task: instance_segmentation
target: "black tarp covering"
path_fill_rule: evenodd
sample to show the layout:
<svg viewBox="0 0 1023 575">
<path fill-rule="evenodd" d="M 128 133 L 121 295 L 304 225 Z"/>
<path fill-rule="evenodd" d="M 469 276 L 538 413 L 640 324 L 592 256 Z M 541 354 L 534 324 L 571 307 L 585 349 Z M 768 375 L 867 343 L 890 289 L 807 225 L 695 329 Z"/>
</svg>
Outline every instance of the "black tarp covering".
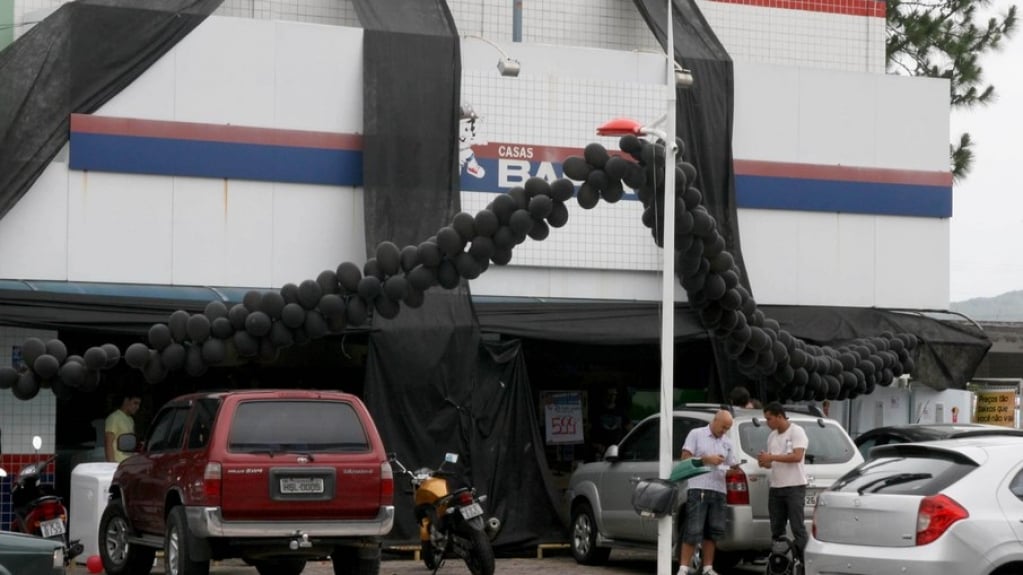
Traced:
<svg viewBox="0 0 1023 575">
<path fill-rule="evenodd" d="M 223 0 L 77 0 L 63 5 L 0 53 L 0 219 L 19 201 L 68 140 L 70 114 L 93 112 L 137 78 L 219 6 Z"/>
<path fill-rule="evenodd" d="M 716 221 L 717 227 L 740 272 L 740 282 L 752 293 L 741 250 L 735 193 L 732 141 L 734 110 L 734 73 L 732 60 L 693 0 L 672 0 L 673 47 L 675 61 L 692 72 L 694 83 L 689 89 L 677 88 L 676 135 L 683 139 L 686 147 L 684 157 L 696 167 L 698 175 L 695 184 L 703 193 L 703 203 Z M 710 343 L 714 350 L 721 388 L 717 389 L 715 399 L 723 400 L 727 391 L 736 385 L 749 385 L 749 381 L 727 357 L 722 342 L 715 340 Z M 666 44 L 667 5 L 663 0 L 634 0 L 635 5 L 663 48 Z"/>
<path fill-rule="evenodd" d="M 365 29 L 363 43 L 363 77 L 364 118 L 363 153 L 365 233 L 367 250 L 372 258 L 380 241 L 390 241 L 402 247 L 419 243 L 434 234 L 460 210 L 460 190 L 457 159 L 457 133 L 461 74 L 459 37 L 448 7 L 443 0 L 355 0 L 354 4 L 361 23 Z"/>
<path fill-rule="evenodd" d="M 434 289 L 426 296 L 435 303 L 416 310 L 406 310 L 393 320 L 376 319 L 371 333 L 365 385 L 365 399 L 386 445 L 410 470 L 423 466 L 435 468 L 443 461 L 445 452 L 456 452 L 473 485 L 489 498 L 485 507 L 504 524 L 494 545 L 504 548 L 519 548 L 540 543 L 544 537 L 560 533 L 561 523 L 546 477 L 547 469 L 523 359 L 516 344 L 483 344 L 468 297 L 463 293 L 448 293 Z M 419 540 L 407 479 L 399 477 L 397 481 L 395 526 L 387 538 L 393 542 L 409 542 Z"/>
<path fill-rule="evenodd" d="M 951 388 L 963 390 L 972 377 L 991 346 L 991 341 L 979 326 L 965 321 L 940 320 L 914 312 L 904 312 L 867 308 L 852 308 L 762 305 L 761 308 L 767 316 L 776 319 L 783 329 L 789 330 L 794 335 L 810 342 L 835 346 L 856 338 L 875 336 L 885 331 L 911 333 L 919 338 L 920 344 L 914 355 L 915 363 L 913 378 L 939 390 Z"/>
<path fill-rule="evenodd" d="M 794 336 L 815 344 L 835 346 L 859 337 L 877 336 L 885 331 L 912 333 L 919 338 L 920 344 L 914 355 L 916 365 L 913 378 L 937 389 L 964 389 L 992 344 L 980 328 L 964 320 L 940 319 L 916 313 L 870 308 L 809 306 L 760 305 L 766 316 L 775 319 Z M 542 303 L 503 303 L 476 303 L 477 314 L 483 333 L 499 333 L 507 336 L 558 341 L 584 342 L 597 345 L 657 344 L 660 336 L 660 312 L 656 305 L 638 302 L 597 302 L 554 304 Z M 686 304 L 676 304 L 676 344 L 711 339 L 708 333 L 700 328 Z M 537 321 L 549 328 L 538 330 Z"/>
</svg>

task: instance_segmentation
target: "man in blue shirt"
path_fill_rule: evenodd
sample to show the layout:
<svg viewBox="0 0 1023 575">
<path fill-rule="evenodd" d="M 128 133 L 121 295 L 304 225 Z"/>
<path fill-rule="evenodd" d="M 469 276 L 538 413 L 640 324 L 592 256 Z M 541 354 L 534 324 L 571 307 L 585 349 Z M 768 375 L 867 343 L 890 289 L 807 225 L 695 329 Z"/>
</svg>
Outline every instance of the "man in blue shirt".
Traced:
<svg viewBox="0 0 1023 575">
<path fill-rule="evenodd" d="M 712 471 L 689 479 L 685 511 L 686 515 L 680 562 L 679 575 L 690 574 L 689 566 L 697 544 L 702 544 L 703 575 L 717 575 L 713 568 L 716 541 L 725 535 L 726 487 L 725 475 L 728 469 L 739 464 L 734 447 L 727 435 L 733 424 L 733 417 L 729 411 L 722 410 L 717 412 L 709 425 L 694 429 L 687 435 L 681 454 L 681 459 L 698 458 L 704 466 L 710 467 Z"/>
</svg>

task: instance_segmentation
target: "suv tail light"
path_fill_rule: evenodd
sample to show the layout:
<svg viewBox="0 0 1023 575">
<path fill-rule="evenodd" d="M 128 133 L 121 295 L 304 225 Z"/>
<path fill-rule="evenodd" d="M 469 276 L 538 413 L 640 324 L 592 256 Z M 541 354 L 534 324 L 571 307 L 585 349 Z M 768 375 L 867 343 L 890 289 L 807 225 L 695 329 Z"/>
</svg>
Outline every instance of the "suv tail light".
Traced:
<svg viewBox="0 0 1023 575">
<path fill-rule="evenodd" d="M 749 505 L 749 492 L 746 474 L 740 469 L 729 469 L 726 474 L 726 500 L 727 504 L 736 505 Z"/>
<path fill-rule="evenodd" d="M 222 492 L 222 465 L 218 462 L 208 462 L 205 468 L 203 477 L 204 493 L 208 505 L 219 505 Z"/>
<path fill-rule="evenodd" d="M 926 497 L 921 500 L 918 513 L 917 522 L 916 545 L 924 545 L 934 541 L 944 534 L 953 523 L 969 517 L 968 511 L 949 497 L 940 494 Z"/>
<path fill-rule="evenodd" d="M 381 465 L 381 476 L 380 499 L 380 505 L 389 505 L 393 504 L 394 494 L 394 486 L 393 471 L 390 463 L 385 461 Z"/>
</svg>

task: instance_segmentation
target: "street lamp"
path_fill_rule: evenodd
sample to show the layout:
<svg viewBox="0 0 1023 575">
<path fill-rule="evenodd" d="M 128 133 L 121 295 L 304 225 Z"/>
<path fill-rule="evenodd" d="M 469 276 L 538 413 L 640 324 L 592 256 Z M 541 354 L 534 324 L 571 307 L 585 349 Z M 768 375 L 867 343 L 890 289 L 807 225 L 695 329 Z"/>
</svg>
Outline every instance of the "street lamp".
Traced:
<svg viewBox="0 0 1023 575">
<path fill-rule="evenodd" d="M 510 57 L 498 44 L 484 37 L 476 35 L 463 35 L 463 38 L 478 40 L 488 44 L 499 52 L 501 58 L 498 62 L 497 67 L 501 76 L 508 77 L 518 77 L 521 67 L 519 61 Z"/>
<path fill-rule="evenodd" d="M 666 112 L 663 118 L 665 130 L 656 129 L 652 126 L 643 126 L 632 120 L 621 118 L 610 121 L 598 128 L 597 134 L 605 136 L 642 135 L 653 135 L 663 140 L 665 147 L 664 201 L 662 269 L 661 336 L 660 427 L 659 478 L 669 479 L 673 460 L 672 447 L 672 436 L 674 385 L 673 379 L 674 355 L 675 231 L 675 176 L 676 86 L 689 87 L 693 81 L 691 73 L 677 65 L 674 59 L 672 1 L 667 2 L 666 51 Z M 658 520 L 657 575 L 670 575 L 672 559 L 672 518 L 670 514 Z"/>
</svg>

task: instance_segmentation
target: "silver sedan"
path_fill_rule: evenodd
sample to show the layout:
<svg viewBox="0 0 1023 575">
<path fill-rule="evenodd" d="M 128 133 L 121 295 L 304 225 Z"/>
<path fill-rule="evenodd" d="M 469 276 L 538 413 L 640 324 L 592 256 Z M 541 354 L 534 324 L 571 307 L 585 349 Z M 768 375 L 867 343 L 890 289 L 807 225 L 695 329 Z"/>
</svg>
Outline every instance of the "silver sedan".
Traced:
<svg viewBox="0 0 1023 575">
<path fill-rule="evenodd" d="M 806 549 L 806 568 L 809 575 L 851 574 L 894 575 L 947 573 L 979 575 L 1023 573 L 1023 438 L 995 436 L 882 446 L 870 451 L 871 458 L 833 484 L 831 488 L 821 494 L 815 507 L 812 537 Z"/>
</svg>

